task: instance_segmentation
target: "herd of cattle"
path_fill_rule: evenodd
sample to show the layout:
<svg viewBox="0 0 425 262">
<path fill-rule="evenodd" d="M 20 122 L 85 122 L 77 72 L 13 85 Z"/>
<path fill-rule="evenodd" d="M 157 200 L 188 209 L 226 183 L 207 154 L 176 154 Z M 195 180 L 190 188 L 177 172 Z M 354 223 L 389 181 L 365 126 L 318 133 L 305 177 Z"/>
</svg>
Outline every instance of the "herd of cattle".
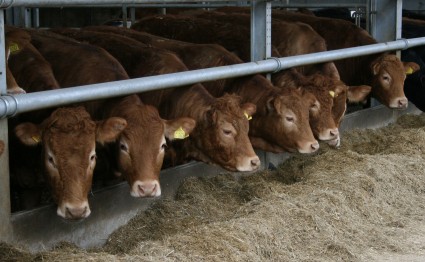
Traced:
<svg viewBox="0 0 425 262">
<path fill-rule="evenodd" d="M 409 103 L 403 91 L 406 74 L 419 74 L 419 63 L 402 61 L 391 53 L 378 54 L 295 68 L 274 73 L 271 80 L 260 74 L 208 82 L 82 103 L 65 107 L 44 109 L 19 115 L 9 119 L 9 138 L 10 170 L 12 191 L 19 196 L 14 208 L 20 210 L 35 207 L 42 196 L 41 185 L 49 185 L 52 198 L 58 206 L 57 214 L 64 219 L 81 219 L 90 215 L 88 196 L 94 179 L 105 180 L 116 178 L 126 180 L 130 186 L 130 194 L 135 197 L 161 196 L 159 177 L 161 167 L 178 165 L 192 159 L 220 166 L 230 171 L 255 171 L 262 165 L 254 149 L 277 153 L 286 152 L 313 153 L 319 149 L 319 140 L 334 148 L 340 146 L 341 138 L 338 129 L 347 107 L 347 103 L 364 101 L 371 95 L 389 108 L 405 109 Z M 160 15 L 143 18 L 130 29 L 103 25 L 80 28 L 25 29 L 6 26 L 7 90 L 12 94 L 27 93 L 199 69 L 247 62 L 250 58 L 249 21 L 248 8 L 224 8 L 216 11 L 200 11 L 182 15 Z M 274 10 L 273 15 L 272 50 L 275 58 L 377 43 L 367 32 L 348 21 L 317 17 L 310 14 Z M 0 142 L 0 154 L 5 145 Z"/>
</svg>

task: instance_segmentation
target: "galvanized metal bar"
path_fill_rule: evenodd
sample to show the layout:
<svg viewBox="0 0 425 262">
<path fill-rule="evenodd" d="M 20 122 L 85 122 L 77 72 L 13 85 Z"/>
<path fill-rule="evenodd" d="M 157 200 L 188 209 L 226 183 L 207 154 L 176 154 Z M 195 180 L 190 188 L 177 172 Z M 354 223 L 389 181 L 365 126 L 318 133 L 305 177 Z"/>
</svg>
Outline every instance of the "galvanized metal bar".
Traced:
<svg viewBox="0 0 425 262">
<path fill-rule="evenodd" d="M 153 6 L 166 5 L 172 6 L 172 5 L 184 3 L 193 3 L 193 0 L 167 0 L 167 3 L 159 2 L 156 0 L 100 0 L 93 1 L 89 0 L 75 0 L 71 1 L 67 0 L 42 0 L 38 1 L 30 0 L 0 0 L 0 8 L 17 7 L 19 6 L 24 7 L 68 7 L 83 6 L 87 7 L 94 6 L 106 6 L 110 7 L 115 6 L 120 6 L 124 4 L 128 6 L 145 6 L 145 4 L 152 4 Z M 286 4 L 281 1 L 273 1 L 273 6 L 292 7 L 356 7 L 365 5 L 366 0 L 353 0 L 344 2 L 333 0 L 335 1 L 330 0 L 313 3 L 309 3 L 304 0 L 292 0 Z M 221 0 L 211 0 L 204 3 L 216 3 L 229 4 L 233 1 Z M 241 3 L 236 2 L 230 4 L 240 6 Z M 246 2 L 245 6 L 249 6 L 248 2 Z"/>
<path fill-rule="evenodd" d="M 251 32 L 250 39 L 251 43 L 250 45 L 251 57 L 251 61 L 256 61 L 263 60 L 271 56 L 270 47 L 271 49 L 271 41 L 267 44 L 267 35 L 268 33 L 271 39 L 271 28 L 270 24 L 267 24 L 267 7 L 271 8 L 270 3 L 265 1 L 253 1 L 251 8 Z M 269 18 L 270 22 L 272 20 Z"/>
<path fill-rule="evenodd" d="M 390 42 L 336 50 L 296 56 L 270 59 L 247 63 L 196 70 L 185 72 L 139 78 L 92 85 L 88 86 L 83 86 L 11 96 L 0 96 L 0 117 L 9 117 L 17 113 L 21 113 L 54 106 L 58 106 L 87 101 L 154 90 L 188 85 L 196 83 L 260 73 L 266 73 L 280 70 L 303 65 L 327 62 L 352 57 L 366 55 L 387 51 L 404 49 L 425 44 L 425 37 L 393 41 Z"/>
<path fill-rule="evenodd" d="M 0 138 L 4 143 L 6 148 L 1 156 L 0 154 L 0 223 L 0 239 L 5 240 L 9 239 L 11 235 L 12 228 L 10 220 L 11 212 L 10 196 L 9 177 L 9 165 L 8 142 L 8 124 L 7 119 L 0 119 Z M 6 94 L 7 90 L 6 81 L 6 67 L 4 62 L 5 60 L 5 37 L 4 18 L 4 14 L 3 10 L 0 10 L 0 61 L 2 61 L 0 64 L 0 94 Z"/>
<path fill-rule="evenodd" d="M 83 6 L 87 7 L 92 6 L 118 6 L 125 5 L 129 6 L 134 5 L 141 5 L 147 3 L 158 4 L 158 0 L 95 0 L 97 1 L 89 0 L 71 0 L 73 1 L 65 0 L 10 0 L 0 0 L 0 8 L 19 7 L 68 7 Z M 193 3 L 193 0 L 167 0 L 168 3 L 185 3 L 189 2 Z M 223 0 L 213 0 L 212 2 L 227 2 L 229 1 Z"/>
</svg>

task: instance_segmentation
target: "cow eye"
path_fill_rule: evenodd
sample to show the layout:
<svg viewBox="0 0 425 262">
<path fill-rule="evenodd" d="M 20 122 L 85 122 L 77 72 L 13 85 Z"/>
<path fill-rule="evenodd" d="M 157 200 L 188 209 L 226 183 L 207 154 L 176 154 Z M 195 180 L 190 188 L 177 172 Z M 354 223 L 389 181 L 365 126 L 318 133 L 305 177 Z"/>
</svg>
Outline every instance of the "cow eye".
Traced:
<svg viewBox="0 0 425 262">
<path fill-rule="evenodd" d="M 232 132 L 231 130 L 223 129 L 223 133 L 227 136 L 229 136 L 233 133 Z"/>
<path fill-rule="evenodd" d="M 382 78 L 383 80 L 388 82 L 389 80 L 390 82 L 390 77 L 387 75 L 383 75 Z"/>
<path fill-rule="evenodd" d="M 48 159 L 49 164 L 55 168 L 56 168 L 56 165 L 54 160 L 52 156 L 50 156 L 49 154 Z"/>
<path fill-rule="evenodd" d="M 167 148 L 167 144 L 165 143 L 164 142 L 161 146 L 162 149 L 166 149 Z"/>
<path fill-rule="evenodd" d="M 90 156 L 90 161 L 94 161 L 96 158 L 96 154 L 94 154 Z"/>
<path fill-rule="evenodd" d="M 294 117 L 290 116 L 288 116 L 284 119 L 286 119 L 286 121 L 291 122 L 293 123 L 294 121 Z"/>
<path fill-rule="evenodd" d="M 128 149 L 127 145 L 126 145 L 122 143 L 120 143 L 120 150 L 123 151 L 128 152 Z"/>
</svg>

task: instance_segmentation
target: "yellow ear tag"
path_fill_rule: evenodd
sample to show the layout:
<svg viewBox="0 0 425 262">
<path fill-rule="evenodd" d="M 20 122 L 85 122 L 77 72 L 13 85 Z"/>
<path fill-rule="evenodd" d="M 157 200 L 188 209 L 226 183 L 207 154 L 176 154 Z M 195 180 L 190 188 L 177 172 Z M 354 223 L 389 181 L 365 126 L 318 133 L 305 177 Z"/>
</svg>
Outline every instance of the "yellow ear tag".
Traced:
<svg viewBox="0 0 425 262">
<path fill-rule="evenodd" d="M 409 75 L 413 73 L 413 69 L 411 67 L 407 67 L 409 68 L 406 70 L 406 75 Z"/>
<path fill-rule="evenodd" d="M 329 91 L 330 96 L 333 98 L 335 97 L 335 92 L 333 91 Z"/>
<path fill-rule="evenodd" d="M 32 138 L 34 142 L 39 143 L 41 140 L 39 136 L 34 136 L 30 137 Z"/>
<path fill-rule="evenodd" d="M 185 131 L 181 128 L 183 127 L 179 127 L 179 129 L 177 129 L 174 133 L 174 138 L 177 139 L 184 139 L 188 137 L 189 135 L 185 133 Z"/>
<path fill-rule="evenodd" d="M 251 118 L 253 117 L 247 114 L 249 113 L 244 112 L 245 117 L 249 120 L 253 119 Z"/>
<path fill-rule="evenodd" d="M 19 51 L 20 49 L 17 43 L 11 43 L 9 46 L 10 53 L 15 53 Z"/>
</svg>

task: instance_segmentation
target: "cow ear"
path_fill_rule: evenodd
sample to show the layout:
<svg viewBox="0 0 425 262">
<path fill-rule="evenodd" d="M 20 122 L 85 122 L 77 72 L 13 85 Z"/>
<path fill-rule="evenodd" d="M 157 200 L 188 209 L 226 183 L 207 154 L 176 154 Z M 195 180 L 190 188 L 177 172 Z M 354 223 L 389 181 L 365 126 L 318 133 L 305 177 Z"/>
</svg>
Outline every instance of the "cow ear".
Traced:
<svg viewBox="0 0 425 262">
<path fill-rule="evenodd" d="M 379 71 L 380 67 L 380 63 L 379 61 L 375 61 L 373 62 L 372 62 L 371 66 L 371 70 L 373 74 L 373 75 L 377 75 Z"/>
<path fill-rule="evenodd" d="M 275 106 L 275 100 L 277 100 L 277 97 L 270 97 L 267 101 L 266 106 L 268 114 L 269 113 L 274 112 L 276 111 Z"/>
<path fill-rule="evenodd" d="M 411 62 L 403 62 L 403 64 L 405 71 L 406 75 L 412 74 L 419 70 L 420 68 L 420 67 L 417 63 Z"/>
<path fill-rule="evenodd" d="M 102 144 L 112 142 L 116 140 L 121 133 L 126 127 L 127 126 L 127 122 L 125 119 L 117 117 L 112 117 L 105 120 L 96 122 L 96 141 Z"/>
<path fill-rule="evenodd" d="M 28 122 L 24 123 L 22 123 L 16 126 L 14 131 L 18 139 L 24 144 L 30 146 L 34 146 L 40 143 L 42 139 L 41 140 L 42 135 L 42 131 L 40 127 L 32 123 Z"/>
<path fill-rule="evenodd" d="M 209 123 L 216 123 L 217 121 L 217 114 L 215 110 L 213 109 L 209 109 L 206 113 L 206 122 Z"/>
<path fill-rule="evenodd" d="M 340 80 L 340 76 L 338 70 L 333 62 L 326 62 L 328 63 L 324 63 L 322 67 L 324 75 L 329 76 L 333 79 L 338 80 Z"/>
<path fill-rule="evenodd" d="M 166 138 L 170 140 L 179 139 L 183 139 L 189 136 L 189 135 L 194 129 L 196 125 L 196 121 L 194 119 L 186 117 L 181 117 L 183 118 L 179 118 L 171 120 L 166 120 L 164 121 L 165 127 L 165 131 L 164 133 Z"/>
<path fill-rule="evenodd" d="M 242 109 L 244 114 L 247 118 L 248 120 L 251 119 L 252 115 L 255 114 L 256 110 L 256 105 L 252 103 L 244 103 L 243 105 L 242 103 L 241 109 Z"/>
<path fill-rule="evenodd" d="M 365 85 L 361 85 L 359 86 L 349 86 L 348 89 L 347 98 L 349 102 L 361 102 L 365 100 L 370 93 L 372 88 L 371 86 Z"/>
</svg>

